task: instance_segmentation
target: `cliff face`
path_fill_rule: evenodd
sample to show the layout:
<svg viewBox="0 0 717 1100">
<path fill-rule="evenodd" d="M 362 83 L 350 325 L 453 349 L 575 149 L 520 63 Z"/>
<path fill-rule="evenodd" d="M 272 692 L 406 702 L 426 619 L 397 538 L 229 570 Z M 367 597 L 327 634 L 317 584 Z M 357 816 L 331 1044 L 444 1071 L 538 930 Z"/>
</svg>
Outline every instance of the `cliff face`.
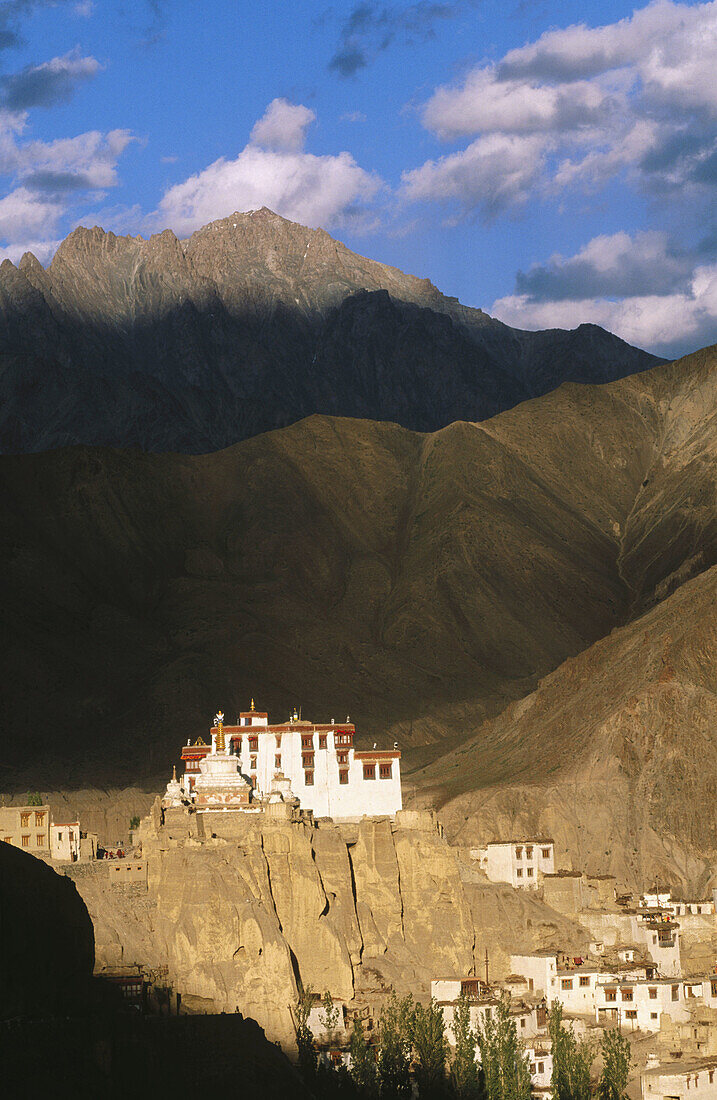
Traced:
<svg viewBox="0 0 717 1100">
<path fill-rule="evenodd" d="M 182 243 L 168 230 L 147 240 L 78 227 L 60 246 L 47 271 L 28 253 L 16 268 L 7 260 L 0 267 L 0 453 L 37 451 L 78 443 L 195 453 L 214 450 L 315 413 L 394 420 L 411 429 L 434 430 L 457 418 L 480 419 L 555 387 L 565 380 L 603 382 L 647 367 L 659 361 L 592 325 L 568 332 L 523 333 L 442 295 L 431 283 L 355 254 L 320 230 L 312 231 L 263 209 L 213 222 Z"/>
<path fill-rule="evenodd" d="M 143 825 L 143 845 L 149 871 L 148 893 L 133 887 L 112 887 L 107 867 L 97 867 L 84 874 L 70 868 L 86 901 L 95 926 L 98 966 L 140 962 L 148 968 L 166 966 L 169 983 L 182 994 L 185 1006 L 199 1010 L 241 1012 L 258 1020 L 270 1039 L 292 1045 L 294 1032 L 290 1009 L 296 1002 L 298 980 L 320 992 L 327 989 L 342 999 L 377 997 L 391 983 L 400 991 L 428 991 L 430 979 L 440 974 L 468 974 L 474 964 L 474 944 L 479 942 L 481 968 L 485 947 L 489 947 L 496 975 L 507 972 L 508 954 L 518 942 L 528 946 L 562 945 L 577 952 L 586 946 L 583 931 L 534 899 L 521 899 L 513 890 L 481 882 L 440 835 L 428 814 L 403 814 L 403 824 L 367 820 L 349 830 L 327 825 L 316 828 L 301 824 L 249 825 L 236 840 L 170 841 L 148 821 Z"/>
</svg>

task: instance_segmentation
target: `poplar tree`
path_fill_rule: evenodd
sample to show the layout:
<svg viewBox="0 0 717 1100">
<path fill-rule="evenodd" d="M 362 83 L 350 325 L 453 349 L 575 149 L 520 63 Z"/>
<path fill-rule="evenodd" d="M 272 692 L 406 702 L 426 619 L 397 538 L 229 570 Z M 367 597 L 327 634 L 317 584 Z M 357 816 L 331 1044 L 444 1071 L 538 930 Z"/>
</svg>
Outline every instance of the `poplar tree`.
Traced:
<svg viewBox="0 0 717 1100">
<path fill-rule="evenodd" d="M 361 1019 L 354 1019 L 350 1045 L 350 1051 L 351 1061 L 350 1074 L 362 1099 L 372 1100 L 378 1095 L 378 1075 L 375 1052 L 367 1042 Z"/>
<path fill-rule="evenodd" d="M 461 1100 L 477 1100 L 481 1095 L 479 1071 L 476 1059 L 477 1032 L 471 1028 L 470 1003 L 465 993 L 462 991 L 453 1011 L 453 1029 L 455 1040 L 455 1050 L 451 1073 L 454 1088 Z"/>
<path fill-rule="evenodd" d="M 632 1059 L 629 1040 L 616 1029 L 610 1029 L 603 1032 L 601 1039 L 601 1051 L 603 1063 L 602 1073 L 598 1086 L 598 1097 L 602 1100 L 624 1100 L 630 1067 Z"/>
<path fill-rule="evenodd" d="M 410 994 L 399 1001 L 394 991 L 384 1006 L 379 1022 L 379 1054 L 378 1061 L 379 1093 L 382 1100 L 402 1100 L 411 1096 L 410 1066 L 412 1045 L 411 1030 L 413 1011 L 413 1000 Z"/>
<path fill-rule="evenodd" d="M 505 996 L 490 1014 L 486 1011 L 478 1031 L 478 1041 L 481 1054 L 481 1064 L 484 1075 L 487 1100 L 531 1100 L 531 1083 L 528 1062 L 517 1033 L 516 1023 L 510 1014 L 510 998 Z"/>
<path fill-rule="evenodd" d="M 296 1028 L 299 1069 L 307 1082 L 315 1077 L 317 1068 L 317 1055 L 314 1043 L 314 1036 L 308 1024 L 308 1019 L 313 1003 L 313 994 L 310 987 L 301 987 L 296 1008 Z"/>
<path fill-rule="evenodd" d="M 590 1100 L 590 1074 L 593 1058 L 593 1047 L 588 1043 L 577 1039 L 572 1026 L 563 1024 L 563 1008 L 559 1001 L 552 1001 L 548 1022 L 549 1035 L 552 1041 L 552 1053 L 553 1063 L 551 1081 L 553 1100 Z"/>
<path fill-rule="evenodd" d="M 448 1051 L 443 1014 L 436 1001 L 432 998 L 427 1006 L 417 1003 L 413 1012 L 411 1032 L 415 1065 L 415 1078 L 421 1100 L 432 1100 L 446 1096 L 447 1091 L 446 1070 Z"/>
</svg>

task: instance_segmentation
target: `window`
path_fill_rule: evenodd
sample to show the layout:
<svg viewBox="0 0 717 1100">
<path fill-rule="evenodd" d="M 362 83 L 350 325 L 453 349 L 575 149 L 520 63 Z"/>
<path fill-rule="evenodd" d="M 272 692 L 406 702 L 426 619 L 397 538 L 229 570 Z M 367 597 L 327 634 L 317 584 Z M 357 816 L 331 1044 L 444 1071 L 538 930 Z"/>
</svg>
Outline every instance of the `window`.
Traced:
<svg viewBox="0 0 717 1100">
<path fill-rule="evenodd" d="M 275 769 L 280 770 L 282 766 L 282 758 L 280 752 L 275 755 Z"/>
<path fill-rule="evenodd" d="M 314 785 L 314 773 L 313 769 L 309 769 L 305 771 L 305 783 L 308 787 Z"/>
<path fill-rule="evenodd" d="M 282 739 L 282 735 L 278 732 L 275 736 L 275 745 L 277 750 L 281 750 Z"/>
<path fill-rule="evenodd" d="M 306 769 L 307 768 L 313 769 L 314 765 L 314 755 L 313 751 L 309 752 L 302 752 L 302 767 Z"/>
<path fill-rule="evenodd" d="M 302 749 L 313 749 L 313 735 L 309 734 L 307 735 L 302 735 L 301 740 L 302 745 Z"/>
<path fill-rule="evenodd" d="M 637 1009 L 628 1009 L 625 1013 L 627 1019 L 637 1019 Z"/>
<path fill-rule="evenodd" d="M 29 827 L 30 819 L 30 812 L 24 812 L 20 814 L 21 822 L 21 828 L 25 828 Z"/>
<path fill-rule="evenodd" d="M 379 763 L 379 778 L 384 779 L 390 779 L 392 772 L 392 767 L 391 763 Z"/>
<path fill-rule="evenodd" d="M 44 824 L 44 812 L 39 812 L 35 811 L 35 827 L 42 827 Z"/>
<path fill-rule="evenodd" d="M 656 987 L 649 987 L 649 998 L 652 999 L 657 999 L 657 991 Z"/>
<path fill-rule="evenodd" d="M 549 859 L 550 855 L 550 849 L 548 848 L 543 848 L 542 851 L 542 857 L 545 859 Z"/>
<path fill-rule="evenodd" d="M 516 859 L 522 859 L 522 854 L 523 850 L 522 847 L 516 847 L 515 852 Z"/>
<path fill-rule="evenodd" d="M 339 764 L 348 764 L 348 751 L 338 751 L 337 754 L 337 760 Z"/>
<path fill-rule="evenodd" d="M 544 1062 L 540 1061 L 537 1066 L 538 1072 L 541 1075 L 544 1071 Z"/>
<path fill-rule="evenodd" d="M 376 767 L 375 763 L 363 763 L 363 780 L 375 780 L 376 776 Z"/>
<path fill-rule="evenodd" d="M 580 976 L 579 983 L 580 987 L 590 987 L 590 980 L 589 976 Z"/>
<path fill-rule="evenodd" d="M 528 867 L 527 870 L 527 876 L 529 877 L 533 877 L 534 871 L 533 867 Z"/>
<path fill-rule="evenodd" d="M 257 756 L 255 755 L 251 755 L 250 760 L 250 769 L 255 770 L 257 766 Z"/>
<path fill-rule="evenodd" d="M 625 988 L 621 990 L 622 1001 L 633 1001 L 633 992 L 632 988 Z"/>
<path fill-rule="evenodd" d="M 713 997 L 717 997 L 717 980 L 712 980 L 711 983 L 711 993 Z"/>
<path fill-rule="evenodd" d="M 10 836 L 5 836 L 3 839 L 5 843 L 12 843 L 12 837 Z"/>
<path fill-rule="evenodd" d="M 30 841 L 30 836 L 28 835 L 23 835 L 22 838 L 22 847 L 29 847 Z"/>
<path fill-rule="evenodd" d="M 258 753 L 258 735 L 253 735 L 248 737 L 249 745 L 249 751 L 252 753 Z"/>
<path fill-rule="evenodd" d="M 343 745 L 344 746 L 352 746 L 353 733 L 345 731 L 340 731 L 334 734 L 334 742 L 335 746 Z"/>
<path fill-rule="evenodd" d="M 573 979 L 561 979 L 561 988 L 564 990 L 573 990 Z"/>
<path fill-rule="evenodd" d="M 327 749 L 327 734 L 319 734 L 319 749 Z"/>
<path fill-rule="evenodd" d="M 710 1070 L 708 1071 L 709 1075 L 709 1083 L 713 1083 L 714 1075 L 714 1070 Z"/>
<path fill-rule="evenodd" d="M 658 1018 L 658 1013 L 656 1012 L 651 1012 L 650 1016 L 651 1020 L 657 1020 Z"/>
<path fill-rule="evenodd" d="M 533 847 L 531 846 L 527 846 L 526 849 L 526 859 L 530 859 L 529 860 L 533 858 Z"/>
<path fill-rule="evenodd" d="M 672 985 L 671 990 L 671 997 L 672 1001 L 677 1001 L 679 998 L 679 985 Z"/>
<path fill-rule="evenodd" d="M 341 768 L 339 771 L 339 780 L 340 784 L 348 784 L 349 780 L 349 773 L 348 769 Z"/>
<path fill-rule="evenodd" d="M 523 872 L 522 868 L 518 868 L 516 871 L 516 875 L 518 878 L 522 878 Z"/>
<path fill-rule="evenodd" d="M 36 837 L 37 847 L 45 847 L 45 834 L 37 834 Z"/>
<path fill-rule="evenodd" d="M 615 1002 L 617 998 L 617 994 L 616 990 L 605 990 L 605 998 L 606 1002 Z"/>
<path fill-rule="evenodd" d="M 521 1028 L 525 1028 L 526 1026 L 526 1020 L 523 1016 L 520 1019 L 520 1024 Z"/>
<path fill-rule="evenodd" d="M 63 837 L 63 833 L 59 831 L 57 837 L 58 843 L 62 843 Z"/>
</svg>

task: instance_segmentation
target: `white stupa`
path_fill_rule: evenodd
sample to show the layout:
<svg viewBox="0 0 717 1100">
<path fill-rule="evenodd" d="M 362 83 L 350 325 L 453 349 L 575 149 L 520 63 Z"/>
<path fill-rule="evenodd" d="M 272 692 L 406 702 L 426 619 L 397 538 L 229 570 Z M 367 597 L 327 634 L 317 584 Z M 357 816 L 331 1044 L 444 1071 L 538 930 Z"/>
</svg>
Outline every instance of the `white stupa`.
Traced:
<svg viewBox="0 0 717 1100">
<path fill-rule="evenodd" d="M 199 765 L 200 774 L 194 785 L 195 804 L 198 810 L 232 810 L 247 807 L 250 802 L 252 786 L 241 774 L 238 758 L 226 751 L 223 723 L 224 714 L 220 710 L 215 717 L 211 752 L 206 755 Z"/>
</svg>

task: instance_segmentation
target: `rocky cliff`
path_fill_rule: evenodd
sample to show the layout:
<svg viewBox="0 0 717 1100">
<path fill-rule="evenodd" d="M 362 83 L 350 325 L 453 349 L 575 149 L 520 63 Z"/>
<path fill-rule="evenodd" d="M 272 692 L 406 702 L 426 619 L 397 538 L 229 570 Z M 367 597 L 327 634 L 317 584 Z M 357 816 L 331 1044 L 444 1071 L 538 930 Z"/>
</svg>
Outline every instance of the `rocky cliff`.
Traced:
<svg viewBox="0 0 717 1100">
<path fill-rule="evenodd" d="M 513 330 L 443 295 L 430 283 L 353 253 L 321 230 L 308 230 L 264 209 L 215 221 L 181 242 L 168 230 L 146 240 L 78 227 L 61 245 L 46 271 L 30 253 L 15 267 L 9 260 L 0 265 L 0 452 L 38 451 L 78 443 L 195 453 L 214 450 L 317 412 L 398 422 L 412 429 L 433 430 L 457 419 L 480 419 L 555 387 L 565 380 L 601 382 L 650 366 L 658 360 L 594 326 L 535 333 Z"/>
<path fill-rule="evenodd" d="M 494 977 L 508 973 L 508 953 L 517 946 L 560 946 L 577 952 L 585 949 L 586 933 L 536 900 L 482 880 L 443 839 L 429 815 L 404 813 L 394 827 L 388 820 L 365 820 L 357 826 L 249 823 L 235 839 L 173 840 L 147 820 L 143 826 L 143 846 L 149 872 L 148 888 L 112 886 L 108 866 L 69 868 L 87 904 L 95 926 L 98 967 L 139 962 L 148 969 L 166 967 L 167 978 L 190 1010 L 241 1012 L 257 1019 L 270 1038 L 291 1046 L 294 1033 L 291 1011 L 297 996 L 297 982 L 346 1000 L 380 1001 L 387 986 L 427 994 L 432 976 L 470 973 L 477 957 L 482 972 L 485 948 L 489 948 Z"/>
</svg>

